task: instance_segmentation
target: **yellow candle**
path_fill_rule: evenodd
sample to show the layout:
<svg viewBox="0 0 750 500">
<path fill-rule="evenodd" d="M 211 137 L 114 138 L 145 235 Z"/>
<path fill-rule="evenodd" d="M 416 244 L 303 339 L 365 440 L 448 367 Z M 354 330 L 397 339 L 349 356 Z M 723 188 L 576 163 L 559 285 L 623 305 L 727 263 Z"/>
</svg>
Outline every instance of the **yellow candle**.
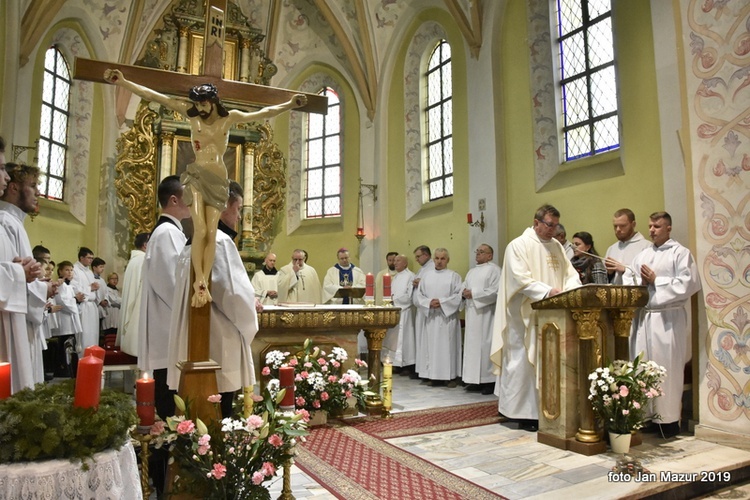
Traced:
<svg viewBox="0 0 750 500">
<path fill-rule="evenodd" d="M 392 406 L 392 365 L 387 358 L 383 365 L 383 380 L 384 384 L 383 391 L 383 405 L 386 409 L 390 409 Z"/>
<path fill-rule="evenodd" d="M 252 414 L 253 410 L 254 402 L 252 397 L 254 393 L 252 386 L 247 386 L 243 388 L 243 410 L 244 418 L 248 418 Z"/>
</svg>

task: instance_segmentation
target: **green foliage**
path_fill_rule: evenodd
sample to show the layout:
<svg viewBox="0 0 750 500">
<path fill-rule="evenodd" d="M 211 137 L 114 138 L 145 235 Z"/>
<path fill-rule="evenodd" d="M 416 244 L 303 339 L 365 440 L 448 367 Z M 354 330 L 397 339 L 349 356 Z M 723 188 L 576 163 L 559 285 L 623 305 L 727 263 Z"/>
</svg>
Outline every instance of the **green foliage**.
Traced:
<svg viewBox="0 0 750 500">
<path fill-rule="evenodd" d="M 102 391 L 98 410 L 74 407 L 74 380 L 52 385 L 38 384 L 34 390 L 25 389 L 0 403 L 0 463 L 9 463 L 53 459 L 83 460 L 91 457 L 96 453 L 112 448 L 118 449 L 125 443 L 129 428 L 137 424 L 138 420 L 131 396 L 106 389 Z"/>
</svg>

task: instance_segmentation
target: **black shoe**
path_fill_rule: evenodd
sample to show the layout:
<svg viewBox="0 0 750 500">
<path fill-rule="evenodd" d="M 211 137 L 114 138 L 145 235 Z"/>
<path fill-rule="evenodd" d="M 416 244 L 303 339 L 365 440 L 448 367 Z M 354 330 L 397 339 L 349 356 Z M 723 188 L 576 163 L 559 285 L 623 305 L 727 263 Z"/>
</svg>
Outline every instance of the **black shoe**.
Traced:
<svg viewBox="0 0 750 500">
<path fill-rule="evenodd" d="M 412 379 L 418 379 L 420 378 L 418 373 L 414 372 L 412 372 L 409 374 L 409 378 Z"/>
<path fill-rule="evenodd" d="M 523 430 L 529 432 L 538 432 L 538 420 L 528 419 L 518 419 L 519 430 Z"/>
<path fill-rule="evenodd" d="M 659 432 L 664 439 L 672 438 L 680 434 L 680 427 L 679 422 L 670 422 L 672 423 L 661 424 L 657 424 L 659 428 Z"/>
<path fill-rule="evenodd" d="M 489 395 L 494 394 L 495 387 L 495 383 L 489 383 L 485 384 L 481 384 L 481 394 L 484 395 Z"/>
<path fill-rule="evenodd" d="M 451 380 L 446 383 L 446 387 L 451 388 L 456 388 L 458 384 L 456 380 Z"/>
<path fill-rule="evenodd" d="M 444 380 L 430 380 L 429 382 L 429 386 L 432 387 L 441 387 L 446 385 L 446 381 Z"/>
<path fill-rule="evenodd" d="M 645 426 L 640 429 L 640 432 L 644 434 L 655 434 L 660 432 L 660 430 L 658 424 L 651 422 L 649 424 Z"/>
<path fill-rule="evenodd" d="M 402 371 L 402 367 L 392 366 L 392 374 L 395 375 L 399 375 Z"/>
<path fill-rule="evenodd" d="M 480 392 L 481 390 L 481 385 L 479 384 L 467 384 L 465 388 L 466 392 Z"/>
<path fill-rule="evenodd" d="M 401 369 L 399 375 L 402 376 L 411 376 L 414 372 L 415 365 L 408 365 L 401 367 Z"/>
</svg>

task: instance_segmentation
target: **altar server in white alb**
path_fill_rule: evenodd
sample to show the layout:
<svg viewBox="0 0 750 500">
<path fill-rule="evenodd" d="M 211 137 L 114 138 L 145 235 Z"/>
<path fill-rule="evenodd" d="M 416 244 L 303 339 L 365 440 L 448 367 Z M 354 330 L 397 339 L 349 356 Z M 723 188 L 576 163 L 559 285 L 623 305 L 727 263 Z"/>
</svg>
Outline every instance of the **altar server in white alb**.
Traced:
<svg viewBox="0 0 750 500">
<path fill-rule="evenodd" d="M 78 260 L 74 265 L 72 284 L 75 292 L 83 295 L 83 300 L 78 304 L 83 332 L 81 337 L 81 341 L 77 348 L 80 353 L 87 347 L 99 344 L 100 314 L 99 308 L 100 294 L 100 284 L 90 267 L 94 259 L 93 251 L 86 247 L 81 247 L 78 253 Z"/>
<path fill-rule="evenodd" d="M 656 212 L 650 215 L 649 232 L 653 245 L 639 253 L 635 258 L 630 269 L 626 270 L 623 279 L 626 285 L 647 285 L 649 292 L 649 301 L 646 307 L 640 309 L 633 321 L 631 337 L 631 354 L 633 358 L 643 351 L 646 360 L 651 360 L 666 368 L 667 374 L 662 386 L 665 395 L 654 400 L 653 409 L 661 418 L 655 420 L 665 437 L 678 435 L 683 387 L 684 367 L 691 357 L 691 331 L 688 324 L 686 307 L 691 296 L 702 289 L 697 267 L 689 250 L 670 237 L 672 220 L 668 212 Z"/>
<path fill-rule="evenodd" d="M 393 366 L 403 369 L 413 369 L 416 359 L 416 345 L 414 327 L 414 308 L 412 300 L 414 274 L 408 268 L 408 258 L 404 255 L 397 255 L 394 260 L 394 272 L 391 284 L 392 304 L 400 309 L 400 319 L 398 325 L 387 330 L 382 346 L 383 350 L 381 358 L 389 357 Z"/>
<path fill-rule="evenodd" d="M 378 272 L 378 273 L 375 277 L 375 304 L 380 306 L 383 302 L 383 277 L 386 275 L 395 276 L 396 272 L 395 265 L 395 260 L 398 255 L 398 252 L 388 252 L 386 255 L 386 261 L 387 267 Z"/>
<path fill-rule="evenodd" d="M 38 279 L 42 274 L 42 268 L 39 262 L 34 262 L 34 275 L 26 283 L 26 306 L 25 315 L 13 316 L 14 320 L 5 325 L 6 337 L 14 339 L 16 345 L 10 349 L 18 354 L 17 366 L 11 365 L 12 391 L 16 391 L 44 381 L 42 351 L 47 347 L 41 327 L 48 298 L 56 294 L 57 282 L 45 282 Z M 38 212 L 38 192 L 39 168 L 31 166 L 8 163 L 4 165 L 10 178 L 0 199 L 0 225 L 6 232 L 10 246 L 9 254 L 14 259 L 19 259 L 27 265 L 34 260 L 32 250 L 24 224 L 25 215 Z"/>
<path fill-rule="evenodd" d="M 305 263 L 305 252 L 300 249 L 294 249 L 291 262 L 279 270 L 278 283 L 278 303 L 302 303 L 321 304 L 321 287 L 317 272 L 313 267 Z"/>
<path fill-rule="evenodd" d="M 235 392 L 244 387 L 255 385 L 254 366 L 251 353 L 251 343 L 258 330 L 256 307 L 262 310 L 233 239 L 238 235 L 235 229 L 240 218 L 243 198 L 241 185 L 230 180 L 228 207 L 221 212 L 216 241 L 216 254 L 211 273 L 211 287 L 212 299 L 211 306 L 210 355 L 222 368 L 216 372 L 218 389 L 222 396 L 221 408 L 224 418 L 231 416 L 231 405 Z M 186 245 L 177 265 L 177 278 L 170 332 L 169 374 L 168 379 L 170 389 L 177 390 L 179 386 L 180 372 L 175 366 L 180 361 L 187 359 L 188 335 L 188 326 L 190 311 L 190 265 L 191 249 Z"/>
<path fill-rule="evenodd" d="M 506 248 L 494 322 L 491 355 L 499 381 L 495 391 L 499 396 L 499 412 L 510 419 L 518 422 L 520 428 L 530 431 L 538 430 L 538 380 L 536 312 L 530 307 L 533 302 L 581 286 L 579 275 L 567 257 L 562 245 L 554 237 L 561 213 L 552 205 L 542 205 L 535 214 L 532 227 L 526 229 L 523 234 L 510 242 Z"/>
<path fill-rule="evenodd" d="M 618 241 L 610 246 L 607 250 L 605 264 L 608 273 L 609 283 L 617 285 L 622 285 L 626 266 L 630 266 L 634 258 L 643 250 L 651 246 L 651 244 L 641 233 L 636 231 L 636 224 L 635 215 L 630 209 L 624 208 L 614 212 L 613 223 L 615 235 Z"/>
<path fill-rule="evenodd" d="M 169 353 L 171 349 L 169 344 L 170 322 L 175 291 L 175 271 L 178 259 L 186 243 L 186 239 L 180 221 L 190 216 L 190 209 L 183 201 L 183 188 L 178 176 L 174 175 L 161 180 L 157 194 L 162 213 L 150 237 L 144 261 L 142 278 L 143 282 L 139 321 L 140 336 L 139 341 L 138 364 L 141 369 L 151 374 L 155 381 L 155 399 L 156 411 L 162 419 L 174 415 L 175 407 L 173 395 L 167 385 L 167 369 L 169 362 Z"/>
<path fill-rule="evenodd" d="M 417 352 L 415 367 L 414 371 L 409 377 L 414 378 L 424 377 L 421 373 L 427 371 L 428 359 L 428 350 L 427 337 L 423 335 L 425 319 L 426 319 L 425 311 L 419 307 L 417 292 L 422 277 L 428 272 L 434 270 L 435 264 L 432 259 L 432 255 L 429 247 L 425 245 L 420 245 L 414 251 L 414 256 L 417 263 L 421 266 L 415 275 L 413 282 L 413 302 L 415 306 L 415 337 Z"/>
<path fill-rule="evenodd" d="M 270 252 L 264 259 L 263 266 L 253 274 L 251 282 L 255 291 L 256 296 L 263 305 L 276 305 L 278 301 L 278 271 L 275 266 L 276 260 L 276 254 Z"/>
<path fill-rule="evenodd" d="M 329 268 L 324 279 L 322 293 L 322 299 L 324 304 L 358 304 L 363 303 L 363 299 L 353 299 L 348 297 L 342 298 L 335 298 L 334 296 L 340 288 L 364 288 L 366 284 L 365 273 L 359 268 L 350 262 L 349 252 L 346 248 L 342 248 L 337 251 L 337 264 Z"/>
<path fill-rule="evenodd" d="M 116 344 L 121 346 L 123 352 L 137 357 L 139 346 L 139 321 L 142 286 L 142 272 L 150 233 L 139 233 L 134 240 L 134 248 L 131 252 L 129 261 L 126 267 L 123 279 L 122 300 L 119 319 Z"/>
<path fill-rule="evenodd" d="M 492 261 L 494 254 L 493 248 L 486 244 L 480 244 L 476 251 L 476 266 L 469 271 L 463 284 L 462 296 L 464 300 L 465 316 L 465 334 L 462 381 L 467 384 L 467 391 L 480 391 L 486 395 L 493 394 L 496 377 L 490 357 L 495 310 L 501 272 L 500 268 Z"/>
<path fill-rule="evenodd" d="M 422 275 L 416 295 L 419 308 L 425 316 L 423 335 L 427 348 L 427 365 L 424 371 L 420 371 L 419 375 L 430 380 L 433 387 L 447 383 L 448 387 L 456 387 L 457 383 L 456 379 L 461 373 L 461 361 L 462 357 L 461 344 L 461 332 L 458 314 L 462 304 L 461 287 L 462 281 L 459 274 L 446 268 L 450 259 L 448 251 L 444 248 L 436 248 L 434 255 L 434 270 L 427 272 Z"/>
</svg>

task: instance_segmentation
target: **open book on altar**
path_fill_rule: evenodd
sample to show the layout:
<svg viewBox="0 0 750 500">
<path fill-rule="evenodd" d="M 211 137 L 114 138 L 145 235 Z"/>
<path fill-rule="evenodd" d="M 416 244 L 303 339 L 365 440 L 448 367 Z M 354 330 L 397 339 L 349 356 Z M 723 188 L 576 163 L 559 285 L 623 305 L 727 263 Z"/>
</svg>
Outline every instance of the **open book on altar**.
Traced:
<svg viewBox="0 0 750 500">
<path fill-rule="evenodd" d="M 360 287 L 358 288 L 352 287 L 350 288 L 339 288 L 335 294 L 333 298 L 362 298 L 365 294 L 366 289 Z"/>
</svg>

